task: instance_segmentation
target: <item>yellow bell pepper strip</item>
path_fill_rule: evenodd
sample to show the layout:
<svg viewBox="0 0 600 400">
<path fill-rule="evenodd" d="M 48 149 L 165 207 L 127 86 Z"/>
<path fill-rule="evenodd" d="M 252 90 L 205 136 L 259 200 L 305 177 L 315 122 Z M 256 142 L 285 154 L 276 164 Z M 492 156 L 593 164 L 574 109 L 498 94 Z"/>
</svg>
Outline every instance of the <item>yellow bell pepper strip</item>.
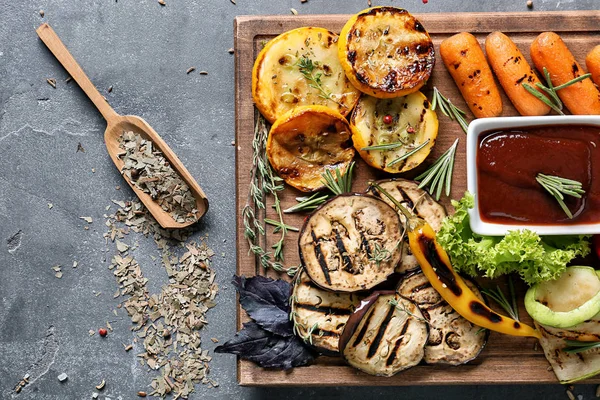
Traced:
<svg viewBox="0 0 600 400">
<path fill-rule="evenodd" d="M 454 271 L 446 251 L 437 243 L 435 232 L 427 222 L 412 214 L 393 197 L 377 184 L 372 182 L 373 187 L 389 198 L 404 215 L 406 219 L 406 228 L 411 250 L 419 263 L 423 272 L 431 284 L 451 307 L 463 317 L 474 324 L 487 329 L 514 336 L 523 336 L 541 338 L 541 333 L 530 326 L 505 316 L 499 314 L 492 310 L 472 292 L 461 277 Z"/>
</svg>

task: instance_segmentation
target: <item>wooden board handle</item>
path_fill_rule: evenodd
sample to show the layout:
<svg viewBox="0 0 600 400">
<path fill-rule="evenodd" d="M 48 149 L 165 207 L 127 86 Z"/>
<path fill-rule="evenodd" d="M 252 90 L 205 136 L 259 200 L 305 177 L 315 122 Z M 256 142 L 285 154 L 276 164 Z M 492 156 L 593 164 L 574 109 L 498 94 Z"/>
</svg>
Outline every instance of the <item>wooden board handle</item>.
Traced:
<svg viewBox="0 0 600 400">
<path fill-rule="evenodd" d="M 112 108 L 100 93 L 79 65 L 55 32 L 48 23 L 43 23 L 36 31 L 38 35 L 48 48 L 77 83 L 100 112 L 108 123 L 114 120 L 119 116 Z"/>
</svg>

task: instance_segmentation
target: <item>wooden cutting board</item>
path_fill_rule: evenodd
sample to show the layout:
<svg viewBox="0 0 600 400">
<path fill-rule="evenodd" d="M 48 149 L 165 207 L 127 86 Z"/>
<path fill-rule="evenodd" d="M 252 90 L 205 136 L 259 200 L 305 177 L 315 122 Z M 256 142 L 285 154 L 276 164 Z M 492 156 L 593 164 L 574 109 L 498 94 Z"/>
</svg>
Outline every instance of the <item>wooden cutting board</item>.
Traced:
<svg viewBox="0 0 600 400">
<path fill-rule="evenodd" d="M 556 379 L 535 339 L 515 337 L 492 333 L 485 348 L 476 360 L 458 367 L 421 365 L 402 372 L 391 378 L 370 376 L 345 365 L 340 358 L 319 357 L 313 365 L 294 369 L 288 372 L 265 370 L 246 360 L 238 360 L 238 381 L 241 385 L 262 386 L 328 386 L 353 385 L 376 386 L 469 384 L 499 384 L 556 383 Z M 266 41 L 285 31 L 304 26 L 319 26 L 338 33 L 350 15 L 299 15 L 295 16 L 239 16 L 234 21 L 235 66 L 236 144 L 237 273 L 246 276 L 260 274 L 287 279 L 286 275 L 264 270 L 249 253 L 241 213 L 247 201 L 252 163 L 252 145 L 255 121 L 255 111 L 251 94 L 251 73 L 255 57 Z M 538 34 L 545 31 L 553 31 L 559 33 L 581 65 L 585 65 L 585 55 L 596 45 L 600 44 L 600 11 L 578 11 L 574 12 L 473 13 L 416 14 L 432 37 L 437 53 L 442 40 L 458 32 L 467 31 L 473 33 L 483 46 L 486 35 L 497 30 L 506 33 L 529 59 L 529 45 Z M 456 159 L 451 198 L 460 199 L 466 189 L 465 135 L 456 123 L 438 112 L 440 122 L 437 144 L 425 164 L 429 164 L 448 148 L 456 138 L 460 138 Z M 439 57 L 429 83 L 422 90 L 430 100 L 433 85 L 463 110 L 469 110 Z M 352 190 L 359 192 L 364 191 L 369 180 L 388 176 L 371 169 L 357 156 L 357 167 Z M 285 266 L 299 265 L 297 242 L 298 233 L 289 232 L 285 244 Z M 282 207 L 286 208 L 296 203 L 295 198 L 303 194 L 288 186 L 281 194 Z M 301 214 L 286 215 L 285 223 L 299 228 L 305 215 Z M 519 115 L 503 93 L 504 116 Z M 272 233 L 272 227 L 267 227 L 266 249 L 279 239 Z M 248 319 L 243 310 L 238 306 L 237 318 L 238 328 Z M 532 323 L 521 303 L 520 314 L 524 323 Z M 267 217 L 276 219 L 276 215 L 267 202 Z M 517 290 L 521 299 L 526 288 L 520 281 Z M 586 383 L 600 383 L 600 376 L 586 381 Z M 482 287 L 490 287 L 490 282 L 479 280 Z M 506 285 L 503 278 L 493 284 Z M 256 210 L 257 215 L 264 215 L 265 210 Z M 442 202 L 451 210 L 448 199 Z M 408 176 L 412 177 L 423 168 Z"/>
</svg>

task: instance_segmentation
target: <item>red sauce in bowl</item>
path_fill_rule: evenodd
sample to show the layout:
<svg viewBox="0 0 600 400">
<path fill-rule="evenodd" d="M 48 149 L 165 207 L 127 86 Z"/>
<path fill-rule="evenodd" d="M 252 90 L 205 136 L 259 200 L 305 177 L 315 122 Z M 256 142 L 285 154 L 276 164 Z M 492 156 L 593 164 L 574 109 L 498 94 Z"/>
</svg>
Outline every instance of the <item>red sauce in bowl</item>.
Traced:
<svg viewBox="0 0 600 400">
<path fill-rule="evenodd" d="M 479 211 L 482 221 L 493 223 L 538 225 L 596 223 L 600 222 L 600 127 L 581 125 L 561 125 L 557 126 L 541 126 L 490 131 L 480 134 L 477 152 L 477 175 Z M 537 173 L 558 176 L 579 181 L 586 193 L 579 199 L 569 196 L 565 196 L 565 202 L 573 214 L 573 219 L 569 219 L 554 197 L 545 190 L 536 180 Z"/>
</svg>

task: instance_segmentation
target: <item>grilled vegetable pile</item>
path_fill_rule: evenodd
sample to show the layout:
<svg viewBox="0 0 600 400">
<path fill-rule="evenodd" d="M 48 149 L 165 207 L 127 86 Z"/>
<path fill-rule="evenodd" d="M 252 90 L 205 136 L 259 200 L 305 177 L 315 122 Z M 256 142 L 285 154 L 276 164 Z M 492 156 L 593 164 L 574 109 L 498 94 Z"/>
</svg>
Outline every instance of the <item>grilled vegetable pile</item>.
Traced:
<svg viewBox="0 0 600 400">
<path fill-rule="evenodd" d="M 512 40 L 500 32 L 492 32 L 485 41 L 485 55 L 476 36 L 466 32 L 447 37 L 439 47 L 443 62 L 465 100 L 465 112 L 428 83 L 435 63 L 434 45 L 424 26 L 405 10 L 393 7 L 374 7 L 358 13 L 345 24 L 339 36 L 323 28 L 305 27 L 286 32 L 269 41 L 258 54 L 252 73 L 252 95 L 258 110 L 270 124 L 257 124 L 253 145 L 253 177 L 243 222 L 250 249 L 261 266 L 295 275 L 287 304 L 277 296 L 265 295 L 270 312 L 261 313 L 258 306 L 240 291 L 244 307 L 253 321 L 224 347 L 265 367 L 288 368 L 309 363 L 315 352 L 342 357 L 349 365 L 372 375 L 389 376 L 421 363 L 456 365 L 467 363 L 480 355 L 490 331 L 539 339 L 560 382 L 572 382 L 600 372 L 600 275 L 591 267 L 566 267 L 573 258 L 590 253 L 586 236 L 541 238 L 533 232 L 515 230 L 503 237 L 480 237 L 470 230 L 467 211 L 474 199 L 468 192 L 460 202 L 452 202 L 457 211 L 450 217 L 438 201 L 443 192 L 449 197 L 459 138 L 436 160 L 429 159 L 438 138 L 438 109 L 467 133 L 468 117 L 494 117 L 503 114 L 501 90 L 494 80 L 494 73 L 516 110 L 523 115 L 543 115 L 553 111 L 562 114 L 563 104 L 573 113 L 599 113 L 600 93 L 557 34 L 545 33 L 535 39 L 530 49 L 534 66 L 546 76 L 541 80 Z M 458 274 L 492 277 L 517 272 L 527 284 L 533 284 L 525 299 L 527 311 L 535 321 L 535 328 L 519 321 L 515 300 L 510 304 L 500 290 L 479 290 L 475 283 Z M 301 266 L 284 268 L 284 234 L 299 230 L 284 223 L 284 213 L 309 211 L 299 232 L 298 247 Z M 351 193 L 356 152 L 365 161 L 356 168 L 373 167 L 382 179 L 369 184 L 364 193 Z M 284 210 L 278 192 L 284 189 L 283 182 L 301 193 L 295 205 Z M 594 48 L 585 59 L 595 81 L 600 79 L 600 49 Z M 260 238 L 268 224 L 282 235 L 271 251 Z M 261 282 L 260 293 L 290 285 L 284 281 Z M 488 306 L 481 293 L 496 301 L 511 317 L 505 316 Z M 262 197 L 272 195 L 274 212 L 280 219 L 260 218 L 271 213 Z M 271 312 L 278 317 L 276 330 L 263 317 Z M 274 346 L 265 350 L 252 345 L 258 340 Z M 408 173 L 416 179 L 389 178 Z M 286 361 L 285 352 L 296 355 Z"/>
</svg>

